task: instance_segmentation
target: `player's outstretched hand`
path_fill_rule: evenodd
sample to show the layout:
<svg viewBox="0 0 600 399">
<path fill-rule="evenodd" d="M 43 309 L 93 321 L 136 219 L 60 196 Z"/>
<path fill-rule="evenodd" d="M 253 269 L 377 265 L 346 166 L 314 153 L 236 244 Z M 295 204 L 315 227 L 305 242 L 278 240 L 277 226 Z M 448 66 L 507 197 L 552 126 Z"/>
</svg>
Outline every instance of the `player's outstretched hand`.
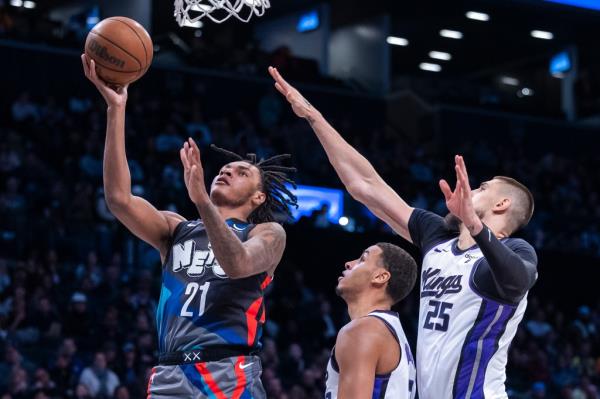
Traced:
<svg viewBox="0 0 600 399">
<path fill-rule="evenodd" d="M 199 205 L 210 201 L 206 188 L 204 180 L 204 172 L 201 162 L 200 151 L 196 143 L 192 138 L 188 138 L 188 141 L 186 141 L 180 151 L 180 156 L 184 169 L 184 180 L 190 198 L 194 204 Z"/>
<path fill-rule="evenodd" d="M 309 119 L 315 116 L 318 111 L 302 96 L 300 92 L 286 81 L 281 75 L 276 68 L 270 66 L 268 70 L 270 74 L 275 81 L 275 87 L 287 100 L 291 105 L 294 112 L 298 117 Z"/>
<path fill-rule="evenodd" d="M 127 101 L 128 92 L 127 91 L 128 85 L 122 86 L 110 86 L 99 77 L 96 72 L 95 61 L 87 56 L 86 54 L 82 54 L 81 58 L 85 75 L 97 88 L 105 100 L 108 106 L 124 107 Z"/>
<path fill-rule="evenodd" d="M 454 191 L 452 191 L 447 181 L 442 179 L 439 183 L 441 189 L 445 197 L 447 207 L 450 212 L 461 220 L 468 229 L 472 235 L 477 235 L 483 227 L 481 220 L 477 215 L 473 206 L 472 195 L 465 163 L 462 156 L 456 155 L 455 157 L 456 185 Z"/>
</svg>

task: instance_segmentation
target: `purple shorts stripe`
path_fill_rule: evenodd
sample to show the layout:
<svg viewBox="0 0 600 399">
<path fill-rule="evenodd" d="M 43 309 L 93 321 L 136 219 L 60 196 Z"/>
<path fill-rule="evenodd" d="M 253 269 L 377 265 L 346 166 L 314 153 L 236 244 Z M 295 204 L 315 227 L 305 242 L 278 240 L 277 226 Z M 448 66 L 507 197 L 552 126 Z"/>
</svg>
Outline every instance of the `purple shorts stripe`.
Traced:
<svg viewBox="0 0 600 399">
<path fill-rule="evenodd" d="M 487 367 L 493 356 L 497 352 L 499 340 L 504 333 L 506 329 L 507 324 L 514 314 L 517 307 L 505 306 L 499 319 L 494 325 L 489 334 L 485 337 L 483 345 L 483 351 L 478 369 L 472 396 L 484 398 L 483 390 L 485 375 Z"/>
<path fill-rule="evenodd" d="M 477 342 L 481 337 L 493 319 L 498 309 L 499 304 L 484 300 L 482 302 L 479 316 L 465 340 L 463 346 L 455 380 L 454 389 L 454 398 L 464 398 L 467 392 L 477 352 Z"/>
<path fill-rule="evenodd" d="M 389 380 L 389 378 L 376 378 L 375 380 L 373 392 L 372 399 L 380 399 L 384 398 Z"/>
<path fill-rule="evenodd" d="M 453 393 L 453 399 L 484 399 L 483 387 L 486 369 L 491 359 L 496 352 L 498 347 L 498 340 L 505 330 L 508 322 L 514 313 L 516 307 L 506 305 L 502 305 L 496 302 L 483 299 L 481 307 L 480 313 L 470 332 L 468 333 L 463 345 L 454 385 Z M 477 374 L 469 398 L 466 398 L 472 377 L 473 371 L 477 366 Z M 484 335 L 492 323 L 491 329 L 485 336 L 483 340 L 482 347 L 479 359 L 477 359 L 478 343 Z M 500 306 L 503 306 L 500 316 L 496 319 Z"/>
</svg>

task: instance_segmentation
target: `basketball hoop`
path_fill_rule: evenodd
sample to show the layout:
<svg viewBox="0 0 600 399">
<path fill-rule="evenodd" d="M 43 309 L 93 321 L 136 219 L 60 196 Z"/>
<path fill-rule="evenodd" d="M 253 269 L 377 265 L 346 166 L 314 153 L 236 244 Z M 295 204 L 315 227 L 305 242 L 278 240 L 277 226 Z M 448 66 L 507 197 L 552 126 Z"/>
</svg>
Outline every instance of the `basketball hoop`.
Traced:
<svg viewBox="0 0 600 399">
<path fill-rule="evenodd" d="M 270 0 L 174 0 L 175 10 L 174 15 L 178 23 L 181 27 L 186 26 L 195 27 L 203 17 L 207 17 L 217 23 L 221 23 L 233 16 L 243 22 L 248 22 L 254 14 L 258 17 L 263 15 L 266 9 L 270 8 Z"/>
</svg>

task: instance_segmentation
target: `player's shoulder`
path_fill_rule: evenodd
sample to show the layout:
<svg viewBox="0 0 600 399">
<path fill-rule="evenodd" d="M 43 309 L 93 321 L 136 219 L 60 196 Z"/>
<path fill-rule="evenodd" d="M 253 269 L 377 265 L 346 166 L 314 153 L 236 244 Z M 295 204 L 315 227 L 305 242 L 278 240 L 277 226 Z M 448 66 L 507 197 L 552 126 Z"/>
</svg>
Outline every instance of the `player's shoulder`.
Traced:
<svg viewBox="0 0 600 399">
<path fill-rule="evenodd" d="M 504 243 L 508 246 L 512 248 L 527 248 L 533 250 L 534 250 L 533 246 L 528 242 L 525 239 L 517 237 L 509 237 L 505 239 Z"/>
<path fill-rule="evenodd" d="M 503 241 L 505 245 L 515 252 L 526 254 L 531 257 L 537 259 L 537 255 L 535 250 L 533 246 L 528 242 L 522 238 L 514 237 L 508 237 Z"/>
<path fill-rule="evenodd" d="M 363 359 L 370 358 L 376 359 L 385 351 L 389 344 L 388 339 L 391 337 L 385 326 L 381 321 L 374 317 L 363 317 L 354 320 L 344 326 L 339 332 L 337 337 L 335 346 L 336 350 L 336 356 L 339 363 L 344 363 L 344 359 L 349 360 L 359 358 Z"/>
<path fill-rule="evenodd" d="M 261 234 L 268 234 L 284 238 L 285 240 L 286 234 L 285 230 L 282 225 L 276 222 L 266 222 L 253 225 L 250 232 L 249 231 L 249 236 L 252 237 Z"/>
<path fill-rule="evenodd" d="M 372 339 L 375 339 L 379 337 L 384 337 L 388 334 L 386 325 L 377 317 L 362 317 L 351 321 L 342 328 L 338 334 L 338 339 L 356 341 L 361 341 L 359 342 L 367 341 L 372 342 Z"/>
</svg>

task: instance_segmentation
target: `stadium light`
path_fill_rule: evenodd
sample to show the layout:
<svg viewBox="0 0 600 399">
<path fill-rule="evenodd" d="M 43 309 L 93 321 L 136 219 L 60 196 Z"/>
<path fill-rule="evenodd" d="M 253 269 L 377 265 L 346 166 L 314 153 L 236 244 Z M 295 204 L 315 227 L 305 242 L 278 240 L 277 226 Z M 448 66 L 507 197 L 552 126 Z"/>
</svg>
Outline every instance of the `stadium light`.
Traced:
<svg viewBox="0 0 600 399">
<path fill-rule="evenodd" d="M 534 91 L 532 89 L 525 87 L 522 88 L 522 89 L 517 92 L 517 96 L 520 97 L 525 97 L 532 96 L 534 95 Z"/>
<path fill-rule="evenodd" d="M 387 43 L 393 45 L 404 46 L 408 46 L 409 42 L 407 39 L 399 37 L 389 36 L 387 38 Z"/>
<path fill-rule="evenodd" d="M 343 216 L 339 218 L 338 222 L 340 226 L 347 226 L 349 222 L 349 218 L 345 216 Z"/>
<path fill-rule="evenodd" d="M 90 25 L 92 26 L 96 25 L 100 20 L 98 16 L 88 16 L 86 19 L 86 23 L 89 27 Z"/>
<path fill-rule="evenodd" d="M 450 53 L 438 51 L 433 51 L 429 52 L 429 58 L 440 60 L 447 61 L 451 60 L 452 57 Z"/>
<path fill-rule="evenodd" d="M 442 29 L 439 34 L 443 37 L 454 39 L 461 39 L 464 37 L 463 36 L 462 32 L 453 30 L 446 29 Z"/>
<path fill-rule="evenodd" d="M 36 3 L 32 1 L 27 0 L 23 2 L 23 7 L 29 9 L 34 9 L 36 7 Z"/>
<path fill-rule="evenodd" d="M 519 86 L 520 83 L 518 79 L 513 77 L 507 76 L 502 76 L 501 79 L 500 79 L 503 84 L 511 86 Z"/>
<path fill-rule="evenodd" d="M 482 21 L 489 21 L 490 18 L 488 14 L 480 12 L 473 11 L 469 11 L 466 13 L 466 17 L 473 20 Z"/>
<path fill-rule="evenodd" d="M 530 33 L 531 36 L 538 39 L 547 40 L 552 40 L 554 37 L 553 33 L 546 31 L 536 30 L 532 30 Z"/>
<path fill-rule="evenodd" d="M 10 0 L 10 5 L 16 7 L 21 7 L 23 4 L 22 0 Z"/>
<path fill-rule="evenodd" d="M 525 87 L 522 90 L 521 88 L 521 93 L 525 96 L 531 96 L 535 93 L 534 92 L 532 89 Z"/>
<path fill-rule="evenodd" d="M 442 67 L 438 64 L 424 62 L 419 64 L 419 68 L 422 70 L 434 72 L 440 72 L 442 68 L 440 68 Z"/>
</svg>

